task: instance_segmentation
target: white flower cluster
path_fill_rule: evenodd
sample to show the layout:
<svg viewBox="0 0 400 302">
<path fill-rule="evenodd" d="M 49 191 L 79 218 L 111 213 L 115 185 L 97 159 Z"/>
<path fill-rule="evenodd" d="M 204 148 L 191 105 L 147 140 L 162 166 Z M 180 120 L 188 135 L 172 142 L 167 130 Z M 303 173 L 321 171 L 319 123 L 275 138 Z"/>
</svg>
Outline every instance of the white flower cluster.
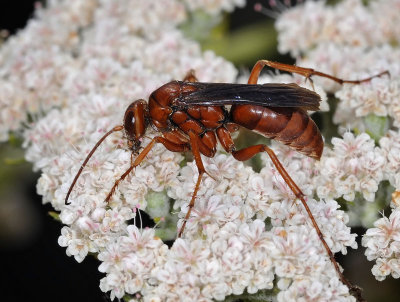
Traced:
<svg viewBox="0 0 400 302">
<path fill-rule="evenodd" d="M 76 183 L 68 206 L 63 203 L 70 184 L 90 150 L 104 133 L 121 122 L 126 107 L 134 100 L 148 97 L 152 91 L 172 79 L 182 79 L 191 68 L 202 82 L 235 82 L 236 71 L 231 64 L 209 52 L 202 53 L 198 44 L 185 38 L 177 26 L 186 20 L 190 11 L 201 8 L 213 14 L 244 4 L 245 0 L 205 1 L 151 0 L 71 1 L 52 0 L 45 9 L 39 8 L 27 28 L 8 40 L 0 50 L 0 139 L 6 140 L 9 132 L 19 130 L 29 115 L 34 121 L 23 133 L 26 158 L 42 173 L 36 189 L 60 214 L 63 224 L 59 244 L 80 263 L 89 253 L 95 253 L 101 262 L 99 270 L 107 275 L 100 281 L 100 289 L 110 293 L 112 299 L 129 295 L 132 300 L 155 301 L 204 301 L 221 300 L 230 295 L 262 293 L 276 295 L 271 290 L 276 284 L 278 301 L 354 301 L 347 287 L 341 283 L 302 205 L 294 202 L 295 198 L 267 156 L 262 154 L 264 168 L 259 172 L 219 150 L 213 159 L 203 158 L 206 170 L 212 177 L 204 176 L 183 238 L 177 239 L 170 248 L 156 235 L 158 230 L 140 228 L 140 212 L 155 206 L 154 197 L 169 203 L 151 211 L 153 216 L 179 217 L 178 228 L 182 223 L 199 173 L 194 162 L 185 163 L 183 156 L 156 145 L 138 168 L 120 183 L 109 203 L 104 201 L 115 182 L 130 166 L 131 156 L 122 133 L 111 134 L 96 151 Z M 348 247 L 357 248 L 355 236 L 347 225 L 350 217 L 339 208 L 336 198 L 353 199 L 358 191 L 366 199 L 372 201 L 381 181 L 387 179 L 395 188 L 392 215 L 377 222 L 364 238 L 368 259 L 378 259 L 373 273 L 381 279 L 390 274 L 398 277 L 399 233 L 397 216 L 400 196 L 400 132 L 394 128 L 400 123 L 398 106 L 399 51 L 385 43 L 399 37 L 389 24 L 398 24 L 398 16 L 382 1 L 375 1 L 365 8 L 360 1 L 349 0 L 332 8 L 320 3 L 306 2 L 304 6 L 288 10 L 278 21 L 281 50 L 306 54 L 302 62 L 338 76 L 361 77 L 389 69 L 392 77 L 381 77 L 362 85 L 326 86 L 326 81 L 316 81 L 316 91 L 326 99 L 323 89 L 336 92 L 340 100 L 335 120 L 348 127 L 358 126 L 362 133 L 356 136 L 348 132 L 332 141 L 334 148 L 326 147 L 320 164 L 280 144 L 273 144 L 274 149 L 289 173 L 308 198 L 307 202 L 332 251 L 345 254 Z M 362 118 L 370 114 L 393 120 L 393 128 L 380 134 L 379 146 L 363 131 L 368 125 Z M 298 77 L 272 76 L 262 81 L 304 82 Z M 375 16 L 373 7 L 380 5 L 387 11 L 388 17 Z M 142 142 L 143 147 L 157 134 L 150 128 Z M 341 14 L 341 22 L 325 24 L 327 15 L 336 17 Z M 368 24 L 356 31 L 370 17 L 380 24 L 372 28 Z M 170 214 L 169 199 L 173 200 L 173 207 L 179 214 Z M 356 61 L 365 57 L 368 63 L 358 67 Z M 374 30 L 385 35 L 378 38 Z"/>
<path fill-rule="evenodd" d="M 279 50 L 298 56 L 297 65 L 314 68 L 340 78 L 348 80 L 363 79 L 386 70 L 390 73 L 359 85 L 345 84 L 341 86 L 329 79 L 314 77 L 315 82 L 329 92 L 335 93 L 338 102 L 333 121 L 343 129 L 352 130 L 361 134 L 355 136 L 350 132 L 343 133 L 343 139 L 332 138 L 333 149 L 326 148 L 320 162 L 315 165 L 317 173 L 314 177 L 314 185 L 317 195 L 321 198 L 335 198 L 342 197 L 346 200 L 358 202 L 357 193 L 361 193 L 363 198 L 368 201 L 375 201 L 378 185 L 385 179 L 396 189 L 392 196 L 392 214 L 387 218 L 381 218 L 375 222 L 375 228 L 368 230 L 361 243 L 367 247 L 366 254 L 369 260 L 378 259 L 372 271 L 379 281 L 391 274 L 394 278 L 399 278 L 399 269 L 400 247 L 398 243 L 400 231 L 397 225 L 397 220 L 400 203 L 400 148 L 399 144 L 400 108 L 400 50 L 398 46 L 400 22 L 398 11 L 400 7 L 400 0 L 372 0 L 366 5 L 361 0 L 344 0 L 333 6 L 327 6 L 324 1 L 306 1 L 304 5 L 300 5 L 283 13 L 275 25 L 279 32 Z M 376 217 L 379 209 L 364 204 L 365 208 L 375 212 L 369 216 Z M 366 133 L 370 134 L 379 144 L 378 146 Z"/>
<path fill-rule="evenodd" d="M 396 131 L 390 130 L 385 136 L 380 139 L 379 143 L 387 162 L 385 166 L 384 172 L 385 174 L 385 178 L 388 179 L 391 185 L 398 189 L 400 188 L 400 131 Z M 395 205 L 400 207 L 400 204 Z"/>
<path fill-rule="evenodd" d="M 163 292 L 168 292 L 174 300 L 178 298 L 183 288 L 189 288 L 194 284 L 201 284 L 202 291 L 192 293 L 198 301 L 204 298 L 220 300 L 231 294 L 240 295 L 246 289 L 250 294 L 262 289 L 272 289 L 275 274 L 279 279 L 279 287 L 278 301 L 288 301 L 289 297 L 295 300 L 302 296 L 306 299 L 322 300 L 328 297 L 339 300 L 352 299 L 346 287 L 340 284 L 330 262 L 327 258 L 318 237 L 301 205 L 293 205 L 294 197 L 270 162 L 258 173 L 227 155 L 221 154 L 212 159 L 204 159 L 206 171 L 216 180 L 206 176 L 198 194 L 195 206 L 186 227 L 185 240 L 178 241 L 180 245 L 185 243 L 185 254 L 166 262 L 166 267 L 160 272 L 166 276 L 174 276 L 168 286 L 163 283 L 152 289 L 154 295 L 158 296 Z M 326 239 L 333 251 L 346 253 L 348 247 L 356 248 L 355 236 L 346 225 L 348 218 L 346 214 L 338 209 L 338 204 L 333 200 L 319 201 L 307 200 L 323 232 L 327 234 Z M 194 163 L 189 163 L 178 177 L 180 185 L 171 187 L 169 193 L 176 201 L 175 206 L 185 206 L 190 199 L 197 176 L 197 169 Z M 288 172 L 295 176 L 302 161 L 292 160 L 292 164 L 288 168 Z M 307 178 L 300 175 L 300 179 L 294 178 L 303 187 L 307 187 Z M 268 219 L 272 222 L 267 227 L 262 220 Z M 180 261 L 188 262 L 186 264 L 174 265 Z M 311 165 L 311 160 L 303 158 L 304 161 Z M 187 238 L 193 246 L 187 246 Z M 175 251 L 176 242 L 170 251 Z M 185 210 L 179 216 L 184 218 Z M 205 265 L 192 265 L 199 262 Z M 301 177 L 305 183 L 300 182 Z"/>
<path fill-rule="evenodd" d="M 375 142 L 370 138 L 368 134 L 364 133 L 356 137 L 350 132 L 345 132 L 343 139 L 335 138 L 332 139 L 333 149 L 327 149 L 320 162 L 316 163 L 316 169 L 321 172 L 314 180 L 317 193 L 320 198 L 337 198 L 342 197 L 348 201 L 354 201 L 356 192 L 360 192 L 366 200 L 372 202 L 375 198 L 375 193 L 378 189 L 379 184 L 383 178 L 383 168 L 386 162 L 385 158 L 381 149 L 375 146 Z"/>
<path fill-rule="evenodd" d="M 326 1 L 314 1 L 305 1 L 304 5 L 300 5 L 287 10 L 279 18 L 276 23 L 276 27 L 278 31 L 279 51 L 284 53 L 289 52 L 295 57 L 304 52 L 307 52 L 315 46 L 327 43 L 331 43 L 339 45 L 345 45 L 353 47 L 375 47 L 375 46 L 399 41 L 400 34 L 398 26 L 400 19 L 398 12 L 400 5 L 400 0 L 374 0 L 366 7 L 361 0 L 344 0 L 333 6 L 326 5 Z"/>
<path fill-rule="evenodd" d="M 122 235 L 115 241 L 107 246 L 103 251 L 98 254 L 98 259 L 102 262 L 99 268 L 101 272 L 107 273 L 107 276 L 101 280 L 100 287 L 104 292 L 111 291 L 111 301 L 116 297 L 120 298 L 126 293 L 124 292 L 133 294 L 142 291 L 143 287 L 147 286 L 148 279 L 151 277 L 151 273 L 154 268 L 164 264 L 166 256 L 169 248 L 158 238 L 154 235 L 154 229 L 146 229 L 141 231 L 135 226 L 131 225 L 126 228 L 126 235 Z"/>
<path fill-rule="evenodd" d="M 372 228 L 367 231 L 362 240 L 363 246 L 367 247 L 365 254 L 368 260 L 372 261 L 376 259 L 376 264 L 373 266 L 372 271 L 377 280 L 384 280 L 388 275 L 392 275 L 395 278 L 400 278 L 400 208 L 396 207 L 392 212 L 390 216 L 381 218 L 374 223 L 375 228 Z"/>
<path fill-rule="evenodd" d="M 234 10 L 236 6 L 237 7 L 242 7 L 246 4 L 246 0 L 184 0 L 185 3 L 190 10 L 202 10 L 206 11 L 206 12 L 214 15 L 220 13 L 221 11 L 222 10 L 230 12 Z"/>
<path fill-rule="evenodd" d="M 379 141 L 383 154 L 387 160 L 384 171 L 385 177 L 396 190 L 392 195 L 392 202 L 391 204 L 392 212 L 389 217 L 383 217 L 377 220 L 374 224 L 374 228 L 368 229 L 362 240 L 362 245 L 367 247 L 365 254 L 369 261 L 376 260 L 376 264 L 372 267 L 372 272 L 376 277 L 377 280 L 384 280 L 387 276 L 391 275 L 395 278 L 400 278 L 400 132 L 389 131 L 389 133 Z"/>
</svg>

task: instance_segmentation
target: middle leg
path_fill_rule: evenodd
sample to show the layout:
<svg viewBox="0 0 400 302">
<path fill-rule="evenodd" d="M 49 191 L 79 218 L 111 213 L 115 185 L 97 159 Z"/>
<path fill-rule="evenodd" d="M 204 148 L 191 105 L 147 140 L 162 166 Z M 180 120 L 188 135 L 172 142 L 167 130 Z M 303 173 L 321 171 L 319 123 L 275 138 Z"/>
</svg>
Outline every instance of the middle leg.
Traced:
<svg viewBox="0 0 400 302">
<path fill-rule="evenodd" d="M 197 180 L 194 191 L 191 198 L 190 202 L 188 206 L 188 210 L 186 214 L 182 225 L 178 233 L 178 237 L 181 237 L 185 228 L 188 219 L 189 219 L 193 206 L 194 208 L 195 201 L 200 185 L 203 174 L 207 172 L 206 171 L 204 167 L 204 165 L 201 158 L 199 145 L 201 142 L 198 137 L 193 131 L 189 131 L 190 144 L 191 148 L 199 174 Z"/>
</svg>

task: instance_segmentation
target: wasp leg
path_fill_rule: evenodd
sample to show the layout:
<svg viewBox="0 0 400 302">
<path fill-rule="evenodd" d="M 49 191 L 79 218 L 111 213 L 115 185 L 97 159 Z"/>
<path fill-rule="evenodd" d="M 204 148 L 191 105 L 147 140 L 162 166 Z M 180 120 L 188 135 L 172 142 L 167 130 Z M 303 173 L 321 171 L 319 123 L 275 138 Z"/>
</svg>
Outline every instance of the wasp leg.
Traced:
<svg viewBox="0 0 400 302">
<path fill-rule="evenodd" d="M 289 175 L 275 154 L 272 149 L 265 145 L 260 144 L 252 146 L 236 151 L 231 151 L 234 158 L 240 161 L 245 161 L 251 158 L 255 155 L 262 152 L 267 152 L 273 163 L 278 171 L 281 175 L 284 180 L 290 188 L 296 197 L 301 201 L 309 216 L 313 226 L 317 233 L 319 238 L 323 245 L 341 281 L 351 290 L 355 290 L 355 287 L 345 278 L 340 269 L 338 263 L 337 263 L 331 250 L 327 244 L 321 231 L 311 211 L 306 202 L 304 194 Z"/>
<path fill-rule="evenodd" d="M 248 84 L 257 84 L 260 73 L 262 69 L 266 66 L 280 70 L 299 74 L 305 77 L 306 79 L 311 81 L 311 76 L 319 76 L 327 78 L 332 80 L 340 84 L 348 83 L 353 84 L 360 84 L 371 80 L 376 77 L 379 77 L 386 74 L 386 75 L 390 76 L 388 69 L 375 75 L 359 80 L 346 80 L 321 72 L 315 70 L 310 68 L 306 68 L 297 66 L 280 63 L 267 60 L 258 60 L 252 70 L 248 80 Z"/>
<path fill-rule="evenodd" d="M 185 77 L 184 76 L 183 82 L 198 82 L 198 80 L 196 76 L 195 77 L 195 72 L 192 68 L 191 70 L 189 70 Z"/>
<path fill-rule="evenodd" d="M 133 157 L 131 157 L 131 164 L 129 168 L 124 172 L 118 180 L 116 180 L 112 188 L 107 196 L 105 200 L 107 203 L 112 198 L 111 197 L 114 193 L 120 182 L 125 179 L 128 174 L 136 167 L 141 163 L 149 152 L 154 147 L 155 143 L 160 143 L 164 145 L 167 149 L 176 152 L 180 152 L 187 151 L 188 149 L 186 145 L 179 145 L 172 142 L 163 137 L 159 136 L 153 138 L 149 144 L 142 150 L 133 162 Z"/>
<path fill-rule="evenodd" d="M 179 231 L 178 233 L 178 237 L 181 237 L 185 228 L 188 219 L 189 219 L 192 209 L 194 206 L 197 193 L 199 189 L 202 177 L 204 173 L 207 173 L 204 167 L 201 157 L 200 153 L 199 144 L 200 143 L 198 135 L 196 134 L 192 131 L 190 131 L 189 134 L 191 149 L 192 152 L 198 169 L 199 174 L 191 200 L 188 206 L 188 211 L 184 219 L 182 226 Z"/>
</svg>

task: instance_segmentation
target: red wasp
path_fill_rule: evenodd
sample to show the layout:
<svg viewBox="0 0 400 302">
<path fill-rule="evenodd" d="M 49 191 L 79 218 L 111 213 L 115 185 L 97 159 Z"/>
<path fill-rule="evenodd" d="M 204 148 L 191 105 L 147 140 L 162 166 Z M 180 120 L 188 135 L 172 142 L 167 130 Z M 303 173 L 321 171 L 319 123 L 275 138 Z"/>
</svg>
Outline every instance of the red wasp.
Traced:
<svg viewBox="0 0 400 302">
<path fill-rule="evenodd" d="M 302 75 L 311 81 L 311 76 L 315 75 L 328 78 L 341 84 L 346 83 L 358 84 L 369 81 L 373 78 L 388 73 L 387 71 L 362 80 L 344 80 L 315 70 L 260 59 L 253 68 L 247 84 L 217 83 L 208 83 L 198 82 L 193 72 L 189 72 L 183 81 L 172 81 L 155 90 L 150 96 L 148 102 L 142 99 L 136 100 L 128 106 L 124 116 L 123 125 L 116 126 L 106 133 L 95 145 L 81 166 L 72 183 L 65 198 L 65 204 L 77 180 L 88 161 L 98 147 L 111 133 L 124 130 L 129 148 L 136 157 L 126 171 L 115 183 L 105 200 L 109 201 L 120 181 L 124 180 L 129 173 L 142 162 L 156 143 L 161 143 L 169 150 L 175 152 L 192 151 L 199 173 L 186 216 L 177 236 L 182 236 L 187 221 L 190 216 L 203 175 L 206 171 L 201 158 L 201 154 L 207 157 L 215 156 L 218 141 L 226 151 L 239 161 L 246 161 L 261 152 L 266 152 L 282 177 L 294 194 L 302 203 L 342 282 L 351 289 L 355 289 L 341 272 L 332 252 L 328 246 L 305 200 L 305 196 L 283 167 L 272 149 L 262 143 L 237 150 L 230 133 L 238 130 L 239 126 L 252 130 L 268 138 L 277 140 L 305 155 L 318 160 L 321 156 L 324 144 L 320 131 L 308 114 L 306 110 L 318 110 L 321 99 L 317 93 L 294 84 L 257 84 L 260 72 L 266 66 Z M 141 151 L 141 140 L 149 126 L 154 126 L 161 134 L 153 138 Z M 231 105 L 230 111 L 224 105 Z"/>
</svg>

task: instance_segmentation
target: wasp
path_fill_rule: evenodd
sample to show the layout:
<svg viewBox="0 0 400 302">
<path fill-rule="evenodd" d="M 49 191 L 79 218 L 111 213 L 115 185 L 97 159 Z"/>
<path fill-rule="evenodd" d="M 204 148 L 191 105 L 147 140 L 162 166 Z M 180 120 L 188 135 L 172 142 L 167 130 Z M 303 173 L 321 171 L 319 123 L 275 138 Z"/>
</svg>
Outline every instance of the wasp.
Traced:
<svg viewBox="0 0 400 302">
<path fill-rule="evenodd" d="M 247 84 L 219 83 L 210 83 L 198 82 L 193 71 L 190 71 L 182 81 L 172 81 L 156 89 L 150 96 L 148 102 L 143 99 L 136 100 L 127 107 L 123 120 L 123 124 L 115 126 L 98 141 L 83 162 L 68 191 L 65 200 L 66 205 L 73 188 L 82 171 L 97 148 L 111 134 L 118 131 L 124 131 L 127 139 L 127 144 L 132 153 L 130 166 L 116 181 L 105 200 L 108 202 L 118 186 L 143 160 L 156 143 L 162 144 L 167 149 L 173 152 L 192 152 L 199 174 L 183 223 L 178 233 L 178 237 L 182 236 L 186 223 L 190 216 L 203 176 L 206 172 L 201 156 L 212 157 L 216 154 L 218 141 L 227 153 L 231 154 L 236 160 L 245 161 L 262 152 L 267 153 L 283 179 L 297 198 L 301 201 L 341 281 L 353 291 L 357 290 L 343 275 L 313 215 L 306 202 L 305 196 L 287 172 L 271 148 L 264 144 L 254 145 L 237 150 L 231 134 L 241 127 L 254 131 L 268 138 L 276 140 L 311 158 L 319 160 L 323 151 L 324 143 L 320 132 L 317 126 L 307 113 L 308 110 L 318 111 L 321 97 L 313 91 L 294 84 L 257 84 L 261 70 L 266 66 L 301 75 L 311 82 L 311 76 L 321 76 L 339 83 L 359 84 L 388 73 L 388 70 L 361 80 L 345 80 L 311 69 L 264 60 L 260 60 L 254 66 L 250 74 Z M 141 141 L 150 125 L 160 133 L 142 148 Z M 230 109 L 225 108 L 230 105 Z"/>
</svg>

